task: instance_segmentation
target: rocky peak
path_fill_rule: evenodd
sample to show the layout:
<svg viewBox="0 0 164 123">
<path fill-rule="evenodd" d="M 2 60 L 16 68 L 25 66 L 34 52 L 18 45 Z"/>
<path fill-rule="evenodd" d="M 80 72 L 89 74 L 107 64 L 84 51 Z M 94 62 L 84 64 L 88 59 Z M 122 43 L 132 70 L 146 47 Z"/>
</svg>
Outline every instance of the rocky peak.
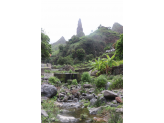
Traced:
<svg viewBox="0 0 164 123">
<path fill-rule="evenodd" d="M 77 36 L 80 37 L 84 36 L 86 34 L 83 33 L 82 22 L 81 24 L 81 19 L 79 19 L 78 23 L 77 32 Z"/>
<path fill-rule="evenodd" d="M 114 31 L 122 34 L 123 32 L 123 26 L 122 25 L 118 23 L 114 23 L 112 29 L 112 31 Z"/>
<path fill-rule="evenodd" d="M 62 36 L 57 42 L 53 43 L 54 45 L 59 44 L 65 44 L 66 42 L 65 38 Z"/>
</svg>

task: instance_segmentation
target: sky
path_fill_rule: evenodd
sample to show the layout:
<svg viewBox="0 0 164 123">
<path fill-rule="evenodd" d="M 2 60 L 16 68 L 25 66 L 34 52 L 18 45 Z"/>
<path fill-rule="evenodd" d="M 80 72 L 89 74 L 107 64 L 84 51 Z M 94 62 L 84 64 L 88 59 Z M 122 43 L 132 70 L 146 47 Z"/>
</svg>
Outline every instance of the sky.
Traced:
<svg viewBox="0 0 164 123">
<path fill-rule="evenodd" d="M 81 20 L 84 34 L 88 36 L 91 32 L 91 30 L 95 31 L 100 24 L 103 26 L 110 27 L 116 22 L 121 23 L 119 24 L 123 25 L 123 0 L 41 0 L 41 28 L 43 28 L 50 39 L 50 43 L 53 43 L 60 39 L 63 35 L 67 42 L 73 35 L 76 35 L 76 33 L 79 17 Z"/>
</svg>

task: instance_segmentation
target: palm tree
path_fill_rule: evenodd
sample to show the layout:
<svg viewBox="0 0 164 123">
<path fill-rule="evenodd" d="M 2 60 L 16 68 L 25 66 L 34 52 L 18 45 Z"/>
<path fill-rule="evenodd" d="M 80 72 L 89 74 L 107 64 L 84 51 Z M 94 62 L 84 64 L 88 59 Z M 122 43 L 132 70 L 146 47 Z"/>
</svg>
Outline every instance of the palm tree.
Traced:
<svg viewBox="0 0 164 123">
<path fill-rule="evenodd" d="M 103 64 L 107 67 L 105 68 L 106 70 L 106 74 L 108 74 L 108 69 L 114 67 L 112 66 L 117 66 L 117 63 L 114 59 L 113 61 L 114 56 L 111 57 L 111 58 L 107 55 L 106 54 L 107 58 L 108 59 L 103 59 Z"/>
</svg>

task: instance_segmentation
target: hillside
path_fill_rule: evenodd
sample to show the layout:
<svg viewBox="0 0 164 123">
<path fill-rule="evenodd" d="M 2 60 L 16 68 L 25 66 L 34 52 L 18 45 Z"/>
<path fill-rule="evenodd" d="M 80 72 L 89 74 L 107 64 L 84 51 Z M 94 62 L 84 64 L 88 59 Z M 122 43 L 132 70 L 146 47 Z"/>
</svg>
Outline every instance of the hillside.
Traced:
<svg viewBox="0 0 164 123">
<path fill-rule="evenodd" d="M 59 45 L 62 45 L 60 44 L 65 45 L 66 43 L 66 41 L 64 37 L 62 36 L 58 41 L 52 44 L 51 43 L 52 52 L 52 56 L 58 54 L 59 52 L 59 48 L 58 50 Z"/>
</svg>

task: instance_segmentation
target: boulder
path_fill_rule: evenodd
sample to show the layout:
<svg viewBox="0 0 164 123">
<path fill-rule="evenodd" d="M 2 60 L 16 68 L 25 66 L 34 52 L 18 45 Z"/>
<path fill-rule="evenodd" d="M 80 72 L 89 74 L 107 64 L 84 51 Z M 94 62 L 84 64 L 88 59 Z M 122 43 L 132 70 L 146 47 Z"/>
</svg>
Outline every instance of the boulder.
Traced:
<svg viewBox="0 0 164 123">
<path fill-rule="evenodd" d="M 107 98 L 114 98 L 118 96 L 117 93 L 107 90 L 105 90 L 104 93 L 104 97 Z"/>
<path fill-rule="evenodd" d="M 95 97 L 91 94 L 84 97 L 84 99 L 92 100 L 91 99 Z"/>
<path fill-rule="evenodd" d="M 117 107 L 119 105 L 117 104 L 110 104 L 110 107 Z"/>
<path fill-rule="evenodd" d="M 110 86 L 112 84 L 109 82 L 108 81 L 105 87 L 105 88 L 107 91 Z"/>
<path fill-rule="evenodd" d="M 106 99 L 104 97 L 100 97 L 101 104 L 105 103 L 106 105 Z"/>
<path fill-rule="evenodd" d="M 48 100 L 48 98 L 46 97 L 41 97 L 41 102 L 45 101 L 43 100 Z"/>
<path fill-rule="evenodd" d="M 96 73 L 99 71 L 97 70 L 91 72 L 91 76 L 96 76 Z"/>
<path fill-rule="evenodd" d="M 123 113 L 123 108 L 116 108 L 116 112 L 121 113 Z"/>
<path fill-rule="evenodd" d="M 96 105 L 95 104 L 97 100 L 98 99 L 92 98 L 90 101 L 90 106 Z"/>
<path fill-rule="evenodd" d="M 121 98 L 119 97 L 115 97 L 115 100 L 120 103 L 122 103 L 123 102 Z"/>
<path fill-rule="evenodd" d="M 90 84 L 85 84 L 84 83 L 83 88 L 91 88 L 93 86 Z"/>
<path fill-rule="evenodd" d="M 48 115 L 46 111 L 42 109 L 41 111 L 41 115 L 46 116 L 44 117 L 48 117 Z"/>
<path fill-rule="evenodd" d="M 78 102 L 78 98 L 74 98 L 73 100 L 74 102 Z"/>
<path fill-rule="evenodd" d="M 56 96 L 57 92 L 57 88 L 53 85 L 44 84 L 42 85 L 41 86 L 41 95 L 45 96 L 46 97 L 50 98 L 54 96 Z"/>
</svg>

